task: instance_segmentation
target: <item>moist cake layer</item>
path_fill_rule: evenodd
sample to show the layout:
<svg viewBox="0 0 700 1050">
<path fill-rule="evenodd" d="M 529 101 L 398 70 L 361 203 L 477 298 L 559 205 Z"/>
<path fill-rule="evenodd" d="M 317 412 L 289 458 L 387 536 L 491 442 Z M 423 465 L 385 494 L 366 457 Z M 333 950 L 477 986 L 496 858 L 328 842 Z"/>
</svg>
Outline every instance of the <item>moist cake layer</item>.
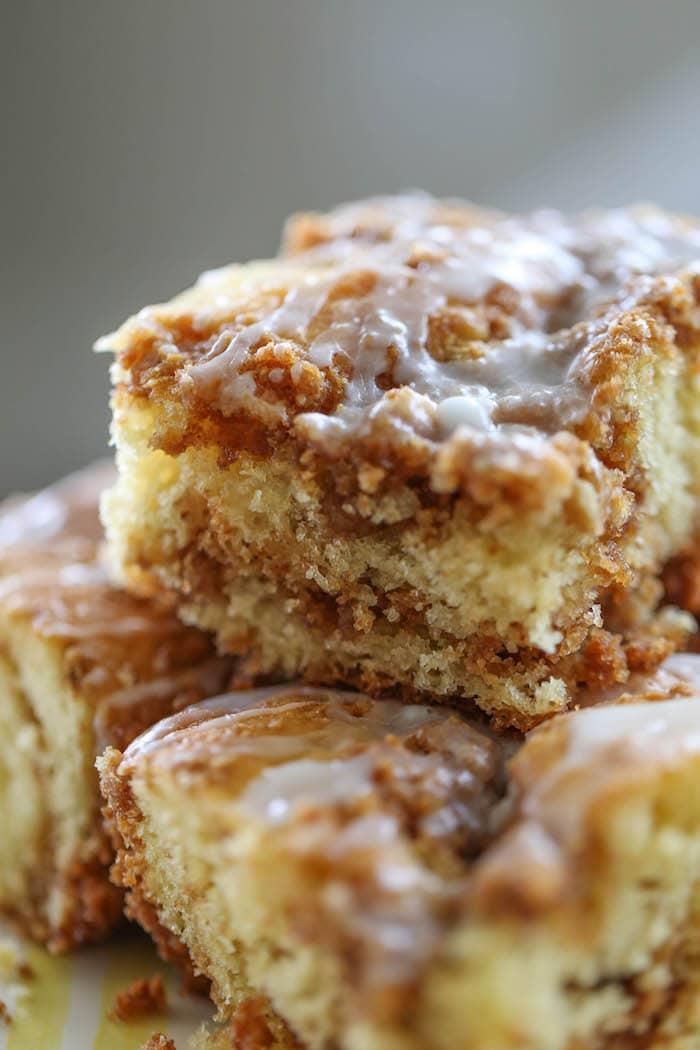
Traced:
<svg viewBox="0 0 700 1050">
<path fill-rule="evenodd" d="M 115 352 L 113 408 L 120 480 L 103 505 L 113 561 L 130 585 L 175 594 L 182 616 L 216 632 L 221 646 L 247 655 L 249 673 L 304 675 L 309 681 L 357 683 L 367 690 L 474 699 L 500 720 L 525 727 L 568 704 L 579 686 L 623 680 L 630 668 L 650 666 L 678 642 L 684 624 L 670 613 L 656 616 L 662 567 L 694 537 L 698 488 L 698 227 L 650 208 L 567 217 L 550 211 L 512 218 L 425 198 L 396 198 L 296 221 L 288 233 L 286 258 L 211 272 L 170 304 L 145 309 L 100 345 Z"/>
<path fill-rule="evenodd" d="M 686 1001 L 697 984 L 697 915 L 700 862 L 698 659 L 684 656 L 610 702 L 560 716 L 523 739 L 517 734 L 495 737 L 484 722 L 467 720 L 453 711 L 298 686 L 232 694 L 184 711 L 137 739 L 124 754 L 111 748 L 99 762 L 118 858 L 114 877 L 129 890 L 129 912 L 158 934 L 170 952 L 176 939 L 186 946 L 195 968 L 212 981 L 214 997 L 226 1017 L 250 999 L 267 1002 L 268 1012 L 310 1048 L 438 1050 L 590 1050 L 663 1045 L 660 1030 L 694 1038 L 699 1030 Z"/>
<path fill-rule="evenodd" d="M 109 742 L 122 747 L 156 720 L 178 708 L 221 690 L 230 675 L 230 661 L 216 656 L 211 640 L 195 629 L 182 626 L 171 611 L 158 603 L 126 594 L 111 585 L 99 557 L 98 496 L 113 479 L 113 469 L 97 467 L 74 476 L 28 500 L 14 500 L 0 510 L 0 718 L 6 730 L 0 740 L 0 809 L 7 832 L 0 847 L 0 909 L 56 951 L 103 937 L 121 916 L 121 897 L 106 877 L 112 854 L 101 824 L 94 758 Z"/>
</svg>

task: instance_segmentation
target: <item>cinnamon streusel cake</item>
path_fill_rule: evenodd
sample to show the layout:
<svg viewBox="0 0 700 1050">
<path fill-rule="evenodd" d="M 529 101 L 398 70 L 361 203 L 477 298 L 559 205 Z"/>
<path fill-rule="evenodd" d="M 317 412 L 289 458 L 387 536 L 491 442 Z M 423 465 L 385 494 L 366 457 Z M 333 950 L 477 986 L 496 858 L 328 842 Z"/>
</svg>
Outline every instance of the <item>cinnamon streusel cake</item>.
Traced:
<svg viewBox="0 0 700 1050">
<path fill-rule="evenodd" d="M 231 674 L 230 660 L 216 657 L 211 641 L 196 629 L 182 626 L 171 612 L 153 601 L 128 595 L 110 584 L 98 555 L 101 536 L 98 513 L 99 494 L 114 479 L 112 467 L 95 467 L 77 474 L 31 498 L 15 500 L 0 507 L 0 869 L 0 910 L 53 950 L 60 951 L 103 937 L 121 916 L 122 896 L 107 878 L 112 856 L 101 822 L 95 756 L 109 743 L 122 747 L 152 723 L 179 708 L 222 690 Z"/>
<path fill-rule="evenodd" d="M 180 941 L 188 950 L 195 968 L 212 980 L 213 996 L 225 1017 L 256 1003 L 253 1020 L 283 1042 L 284 1032 L 314 1050 L 614 1050 L 693 1045 L 700 1035 L 692 994 L 697 989 L 700 886 L 700 658 L 673 656 L 655 677 L 636 681 L 633 692 L 613 703 L 562 714 L 523 738 L 517 734 L 496 736 L 485 724 L 450 710 L 296 685 L 235 693 L 193 706 L 146 732 L 124 752 L 110 748 L 98 763 L 118 858 L 113 875 L 128 889 L 128 911 L 151 931 L 167 953 Z"/>
<path fill-rule="evenodd" d="M 409 698 L 472 698 L 501 723 L 526 728 L 569 705 L 578 688 L 623 682 L 630 669 L 649 669 L 677 644 L 687 621 L 672 611 L 658 612 L 661 571 L 695 536 L 700 484 L 699 301 L 700 228 L 687 220 L 646 208 L 568 216 L 548 211 L 515 218 L 423 197 L 398 197 L 297 219 L 288 228 L 283 258 L 213 271 L 169 304 L 146 308 L 98 345 L 114 352 L 113 430 L 121 478 L 103 505 L 113 563 L 132 587 L 174 595 L 183 618 L 216 633 L 221 647 L 247 656 L 246 672 L 356 685 L 375 695 L 391 689 Z"/>
</svg>

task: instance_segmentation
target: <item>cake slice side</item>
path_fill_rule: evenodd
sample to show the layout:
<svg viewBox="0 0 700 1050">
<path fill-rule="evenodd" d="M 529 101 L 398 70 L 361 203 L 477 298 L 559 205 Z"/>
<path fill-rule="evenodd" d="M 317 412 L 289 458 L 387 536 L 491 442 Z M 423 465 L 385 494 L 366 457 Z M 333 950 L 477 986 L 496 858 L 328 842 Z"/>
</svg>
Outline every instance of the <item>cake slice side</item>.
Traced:
<svg viewBox="0 0 700 1050">
<path fill-rule="evenodd" d="M 0 510 L 0 623 L 2 720 L 7 730 L 0 741 L 0 807 L 7 830 L 3 843 L 0 909 L 25 931 L 57 952 L 103 938 L 122 917 L 122 896 L 107 877 L 113 853 L 102 825 L 94 758 L 107 743 L 125 744 L 150 724 L 174 710 L 222 689 L 231 673 L 230 660 L 217 657 L 210 640 L 196 630 L 181 626 L 171 611 L 154 602 L 129 596 L 112 585 L 100 560 L 98 497 L 113 475 L 95 467 L 28 500 L 16 502 Z"/>
<path fill-rule="evenodd" d="M 650 667 L 678 644 L 691 621 L 659 609 L 662 567 L 695 536 L 698 492 L 698 284 L 691 266 L 700 244 L 696 227 L 656 212 L 502 218 L 452 206 L 453 226 L 432 205 L 407 202 L 400 222 L 383 203 L 388 225 L 380 237 L 341 228 L 313 246 L 286 259 L 215 271 L 170 304 L 146 309 L 101 345 L 114 351 L 113 429 L 121 478 L 103 505 L 114 565 L 130 585 L 175 596 L 183 618 L 215 631 L 222 647 L 246 655 L 249 672 L 351 684 L 375 694 L 394 689 L 415 697 L 472 698 L 499 721 L 526 728 L 570 703 L 579 687 L 623 680 L 634 667 Z"/>
</svg>

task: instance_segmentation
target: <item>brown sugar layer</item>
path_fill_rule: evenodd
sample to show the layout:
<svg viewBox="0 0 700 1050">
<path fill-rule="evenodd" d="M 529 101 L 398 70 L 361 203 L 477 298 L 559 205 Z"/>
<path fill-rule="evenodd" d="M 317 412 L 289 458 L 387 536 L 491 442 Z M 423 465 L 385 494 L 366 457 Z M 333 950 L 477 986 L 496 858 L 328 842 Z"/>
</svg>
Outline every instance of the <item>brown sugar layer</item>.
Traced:
<svg viewBox="0 0 700 1050">
<path fill-rule="evenodd" d="M 692 222 L 648 207 L 568 217 L 552 211 L 508 217 L 455 202 L 412 197 L 382 199 L 292 221 L 283 258 L 213 271 L 170 303 L 144 309 L 99 346 L 114 352 L 113 434 L 118 448 L 119 481 L 103 503 L 112 563 L 132 587 L 173 597 L 183 618 L 215 632 L 221 647 L 246 656 L 245 672 L 359 686 L 370 692 L 473 700 L 501 721 L 525 728 L 570 704 L 578 689 L 623 681 L 631 669 L 647 669 L 679 644 L 690 622 L 669 608 L 659 612 L 662 568 L 694 541 L 700 480 L 698 385 L 700 229 Z"/>
<path fill-rule="evenodd" d="M 29 499 L 8 501 L 0 510 L 0 811 L 4 818 L 0 848 L 0 909 L 34 937 L 58 952 L 104 937 L 121 917 L 122 898 L 107 877 L 112 855 L 101 821 L 94 757 L 109 743 L 122 747 L 157 719 L 225 687 L 231 673 L 231 661 L 216 656 L 211 640 L 195 629 L 182 626 L 171 611 L 159 602 L 129 595 L 113 586 L 100 559 L 99 495 L 113 479 L 113 467 L 92 467 Z"/>
<path fill-rule="evenodd" d="M 700 883 L 700 658 L 684 655 L 629 683 L 629 692 L 559 716 L 525 737 L 515 733 L 496 736 L 486 723 L 445 707 L 407 704 L 299 685 L 236 693 L 197 705 L 152 728 L 122 753 L 110 748 L 99 762 L 109 825 L 118 852 L 114 877 L 126 888 L 136 916 L 149 913 L 188 951 L 194 969 L 209 979 L 222 1017 L 236 1017 L 244 1002 L 261 1002 L 266 1025 L 275 1019 L 310 1050 L 455 1050 L 615 1050 L 660 1047 L 671 1032 L 690 1039 L 700 1031 L 690 1003 L 697 984 L 697 902 Z"/>
</svg>

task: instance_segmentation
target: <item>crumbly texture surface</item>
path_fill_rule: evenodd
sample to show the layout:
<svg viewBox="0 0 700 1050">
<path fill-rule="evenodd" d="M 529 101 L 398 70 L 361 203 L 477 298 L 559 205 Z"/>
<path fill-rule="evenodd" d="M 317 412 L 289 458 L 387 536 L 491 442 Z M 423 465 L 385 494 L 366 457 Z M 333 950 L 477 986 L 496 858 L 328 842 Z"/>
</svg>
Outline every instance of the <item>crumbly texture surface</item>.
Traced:
<svg viewBox="0 0 700 1050">
<path fill-rule="evenodd" d="M 245 657 L 242 673 L 357 686 L 374 695 L 392 691 L 415 697 L 474 700 L 500 722 L 525 729 L 571 704 L 579 688 L 623 682 L 630 670 L 651 668 L 681 641 L 690 622 L 669 609 L 659 612 L 662 568 L 694 541 L 700 488 L 699 297 L 700 232 L 695 224 L 648 208 L 571 217 L 549 212 L 512 218 L 423 198 L 395 198 L 297 219 L 288 228 L 283 258 L 215 271 L 170 303 L 145 309 L 99 345 L 114 352 L 113 428 L 120 478 L 103 505 L 113 564 L 131 587 L 174 597 L 183 618 L 216 633 L 220 646 Z"/>
<path fill-rule="evenodd" d="M 165 987 L 162 976 L 157 974 L 147 978 L 140 978 L 135 980 L 126 988 L 120 991 L 116 996 L 108 1015 L 110 1019 L 127 1022 L 146 1017 L 165 1013 L 167 1006 L 167 999 Z"/>
<path fill-rule="evenodd" d="M 177 1050 L 175 1042 L 171 1039 L 161 1033 L 155 1033 L 141 1046 L 140 1050 Z"/>
<path fill-rule="evenodd" d="M 289 1031 L 272 1013 L 268 1002 L 260 997 L 242 1000 L 230 1021 L 223 1026 L 217 1026 L 213 1029 L 203 1025 L 188 1043 L 188 1050 L 302 1050 L 302 1046 Z"/>
<path fill-rule="evenodd" d="M 630 692 L 558 717 L 523 739 L 518 733 L 495 736 L 485 722 L 469 721 L 447 708 L 408 705 L 299 686 L 235 694 L 193 707 L 147 732 L 123 754 L 111 748 L 99 762 L 108 821 L 117 849 L 116 880 L 127 889 L 134 916 L 150 913 L 188 952 L 194 968 L 208 978 L 222 1017 L 234 1017 L 250 999 L 262 1005 L 265 1026 L 278 1023 L 311 1050 L 580 1050 L 649 1050 L 661 1046 L 692 1047 L 700 1036 L 693 994 L 697 987 L 700 885 L 700 737 L 698 725 L 700 658 L 675 657 L 652 677 L 637 680 Z"/>
<path fill-rule="evenodd" d="M 278 1043 L 268 1016 L 269 1010 L 264 999 L 249 998 L 242 1001 L 238 1007 L 230 1023 L 229 1034 L 230 1045 L 235 1050 L 273 1050 Z"/>
<path fill-rule="evenodd" d="M 172 711 L 221 690 L 230 676 L 230 660 L 217 658 L 211 641 L 197 630 L 182 626 L 169 609 L 157 602 L 130 596 L 111 585 L 100 559 L 99 494 L 113 476 L 105 467 L 88 470 L 30 499 L 11 503 L 0 509 L 0 809 L 4 817 L 0 845 L 0 909 L 28 934 L 59 952 L 103 938 L 122 917 L 122 896 L 107 877 L 113 854 L 102 826 L 95 758 L 108 742 L 124 748 L 138 733 Z"/>
</svg>

